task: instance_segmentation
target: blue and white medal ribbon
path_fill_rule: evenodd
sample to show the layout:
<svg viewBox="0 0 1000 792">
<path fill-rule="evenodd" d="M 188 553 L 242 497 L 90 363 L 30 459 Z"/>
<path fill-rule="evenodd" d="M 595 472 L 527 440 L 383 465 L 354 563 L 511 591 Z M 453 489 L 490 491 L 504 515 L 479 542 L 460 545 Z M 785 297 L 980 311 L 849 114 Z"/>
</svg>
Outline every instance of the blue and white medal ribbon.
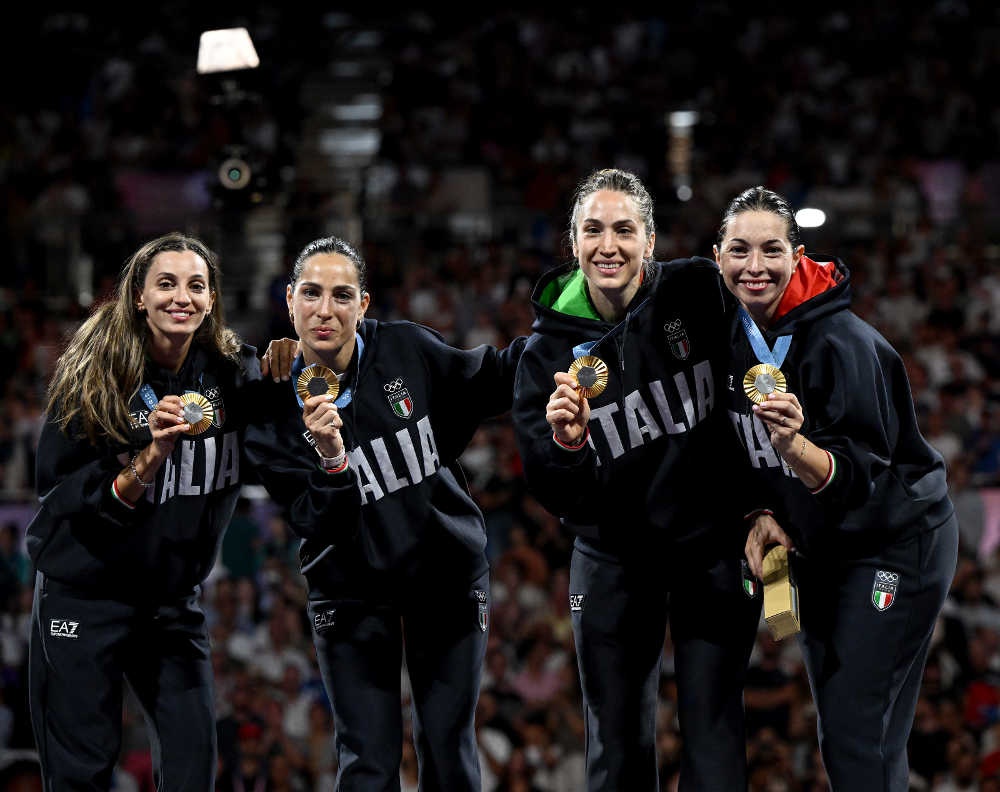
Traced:
<svg viewBox="0 0 1000 792">
<path fill-rule="evenodd" d="M 791 335 L 780 336 L 775 342 L 773 350 L 769 348 L 760 330 L 745 309 L 741 306 L 738 311 L 746 335 L 759 363 L 747 372 L 743 381 L 744 390 L 748 398 L 757 405 L 766 401 L 768 395 L 774 392 L 786 392 L 786 379 L 780 368 L 787 354 L 791 341 Z"/>
</svg>

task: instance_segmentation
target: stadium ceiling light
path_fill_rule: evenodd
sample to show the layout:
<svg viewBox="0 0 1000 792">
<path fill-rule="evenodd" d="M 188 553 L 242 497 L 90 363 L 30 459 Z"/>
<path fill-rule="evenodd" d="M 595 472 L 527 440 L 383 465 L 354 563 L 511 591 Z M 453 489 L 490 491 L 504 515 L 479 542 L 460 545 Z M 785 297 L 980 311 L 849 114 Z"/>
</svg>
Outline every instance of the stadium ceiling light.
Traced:
<svg viewBox="0 0 1000 792">
<path fill-rule="evenodd" d="M 244 26 L 239 28 L 210 30 L 202 32 L 200 39 L 196 71 L 201 74 L 231 71 L 258 67 L 260 62 L 248 31 Z"/>
<path fill-rule="evenodd" d="M 684 111 L 674 111 L 669 113 L 669 122 L 671 127 L 676 128 L 682 128 L 694 126 L 698 120 L 698 113 L 695 111 L 686 110 Z"/>
<path fill-rule="evenodd" d="M 800 227 L 807 228 L 813 228 L 821 226 L 826 222 L 826 214 L 822 210 L 815 208 L 804 208 L 797 211 L 795 217 L 796 221 Z"/>
</svg>

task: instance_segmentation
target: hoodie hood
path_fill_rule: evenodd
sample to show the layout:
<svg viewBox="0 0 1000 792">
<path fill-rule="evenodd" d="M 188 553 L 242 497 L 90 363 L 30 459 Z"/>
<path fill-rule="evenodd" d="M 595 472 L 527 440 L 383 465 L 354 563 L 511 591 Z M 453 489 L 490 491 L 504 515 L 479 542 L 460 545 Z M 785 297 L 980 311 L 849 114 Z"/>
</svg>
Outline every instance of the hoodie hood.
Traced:
<svg viewBox="0 0 1000 792">
<path fill-rule="evenodd" d="M 842 261 L 835 257 L 817 254 L 813 256 L 803 256 L 779 303 L 769 330 L 772 335 L 785 335 L 793 333 L 800 324 L 813 322 L 824 316 L 840 311 L 849 309 L 851 300 L 850 289 L 850 271 Z"/>
<path fill-rule="evenodd" d="M 558 336 L 562 335 L 579 336 L 581 331 L 592 338 L 595 333 L 603 336 L 635 312 L 654 291 L 662 275 L 663 265 L 658 263 L 651 267 L 652 273 L 645 269 L 642 282 L 629 307 L 628 313 L 620 322 L 613 322 L 603 319 L 594 307 L 586 287 L 586 279 L 576 262 L 569 262 L 543 274 L 534 288 L 531 299 L 536 317 L 532 326 L 534 332 Z"/>
</svg>

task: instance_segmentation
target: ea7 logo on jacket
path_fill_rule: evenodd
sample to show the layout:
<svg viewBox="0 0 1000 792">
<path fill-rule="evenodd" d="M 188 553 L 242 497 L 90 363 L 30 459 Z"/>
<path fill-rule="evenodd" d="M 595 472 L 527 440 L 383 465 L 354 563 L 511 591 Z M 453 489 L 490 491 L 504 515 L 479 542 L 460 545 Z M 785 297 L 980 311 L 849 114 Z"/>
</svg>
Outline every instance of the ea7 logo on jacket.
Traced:
<svg viewBox="0 0 1000 792">
<path fill-rule="evenodd" d="M 404 487 L 413 485 L 435 474 L 440 467 L 439 455 L 429 417 L 425 415 L 414 426 L 410 425 L 396 432 L 391 439 L 378 437 L 347 452 L 351 467 L 355 468 L 362 505 L 366 504 L 370 497 L 374 502 Z M 369 446 L 374 459 L 375 466 L 364 449 Z M 401 454 L 403 465 L 398 465 Z M 405 466 L 406 475 L 401 475 Z M 381 475 L 376 475 L 376 468 Z"/>
<path fill-rule="evenodd" d="M 58 619 L 50 619 L 50 635 L 54 637 L 76 639 L 80 637 L 77 631 L 80 622 Z"/>
<path fill-rule="evenodd" d="M 408 391 L 405 387 L 401 378 L 398 378 L 382 386 L 387 395 L 390 406 L 395 414 L 401 418 L 407 419 L 411 416 L 413 409 L 413 403 Z"/>
</svg>

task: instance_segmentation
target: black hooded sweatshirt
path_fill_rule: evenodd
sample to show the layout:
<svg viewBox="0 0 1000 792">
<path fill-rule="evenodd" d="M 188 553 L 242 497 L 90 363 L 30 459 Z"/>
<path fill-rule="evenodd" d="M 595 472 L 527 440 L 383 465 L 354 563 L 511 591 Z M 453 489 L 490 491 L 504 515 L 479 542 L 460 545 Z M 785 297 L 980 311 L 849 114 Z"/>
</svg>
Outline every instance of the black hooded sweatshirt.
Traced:
<svg viewBox="0 0 1000 792">
<path fill-rule="evenodd" d="M 453 349 L 434 330 L 409 322 L 365 319 L 337 401 L 343 424 L 341 432 L 349 462 L 346 472 L 330 474 L 321 471 L 327 504 L 320 514 L 312 504 L 295 506 L 302 465 L 319 470 L 314 438 L 305 429 L 292 381 L 267 387 L 267 407 L 246 434 L 248 457 L 274 500 L 288 509 L 291 528 L 304 540 L 299 550 L 302 569 L 314 592 L 322 592 L 347 564 L 359 574 L 389 573 L 396 582 L 427 574 L 472 581 L 488 569 L 483 515 L 470 495 L 458 459 L 482 421 L 510 409 L 514 372 L 525 339 L 521 338 L 502 351 L 485 345 L 469 350 Z"/>
<path fill-rule="evenodd" d="M 152 442 L 148 424 L 149 407 L 138 393 L 129 404 L 133 426 L 131 443 L 91 442 L 74 425 L 65 433 L 47 416 L 39 442 L 36 466 L 41 505 L 27 529 L 27 550 L 37 569 L 59 581 L 126 601 L 165 601 L 188 593 L 208 575 L 239 495 L 243 476 L 242 453 L 247 407 L 254 399 L 246 392 L 258 386 L 260 371 L 253 347 L 243 346 L 240 366 L 195 342 L 178 372 L 166 370 L 147 360 L 143 378 L 157 398 L 196 390 L 213 403 L 215 419 L 204 433 L 179 438 L 173 451 L 156 474 L 154 484 L 131 510 L 112 495 L 112 483 L 132 454 Z"/>
<path fill-rule="evenodd" d="M 695 258 L 655 264 L 631 302 L 626 317 L 616 324 L 590 316 L 559 311 L 560 296 L 574 287 L 584 294 L 581 274 L 572 263 L 545 274 L 531 296 L 537 318 L 517 371 L 513 417 L 528 484 L 539 501 L 568 527 L 598 549 L 618 556 L 658 561 L 657 551 L 703 548 L 708 553 L 739 552 L 746 537 L 742 526 L 744 463 L 727 422 L 723 386 L 729 352 L 728 319 L 736 304 L 722 285 L 716 265 L 707 259 Z M 609 383 L 604 392 L 590 400 L 589 439 L 581 450 L 568 450 L 556 443 L 545 417 L 547 400 L 555 387 L 553 373 L 567 370 L 585 342 L 597 342 L 587 353 L 601 358 L 609 367 Z"/>
<path fill-rule="evenodd" d="M 920 435 L 903 360 L 874 328 L 850 311 L 850 271 L 840 260 L 830 257 L 803 257 L 763 337 L 771 349 L 779 336 L 793 336 L 781 369 L 787 380 L 787 391 L 796 394 L 805 414 L 801 434 L 832 455 L 831 476 L 812 493 L 801 483 L 772 447 L 764 424 L 752 414 L 751 403 L 742 386 L 745 373 L 758 362 L 738 316 L 730 324 L 732 355 L 728 396 L 729 415 L 754 469 L 756 504 L 772 508 L 779 523 L 805 555 L 818 558 L 857 558 L 876 554 L 889 543 L 937 527 L 954 512 L 948 496 L 943 458 Z"/>
</svg>

